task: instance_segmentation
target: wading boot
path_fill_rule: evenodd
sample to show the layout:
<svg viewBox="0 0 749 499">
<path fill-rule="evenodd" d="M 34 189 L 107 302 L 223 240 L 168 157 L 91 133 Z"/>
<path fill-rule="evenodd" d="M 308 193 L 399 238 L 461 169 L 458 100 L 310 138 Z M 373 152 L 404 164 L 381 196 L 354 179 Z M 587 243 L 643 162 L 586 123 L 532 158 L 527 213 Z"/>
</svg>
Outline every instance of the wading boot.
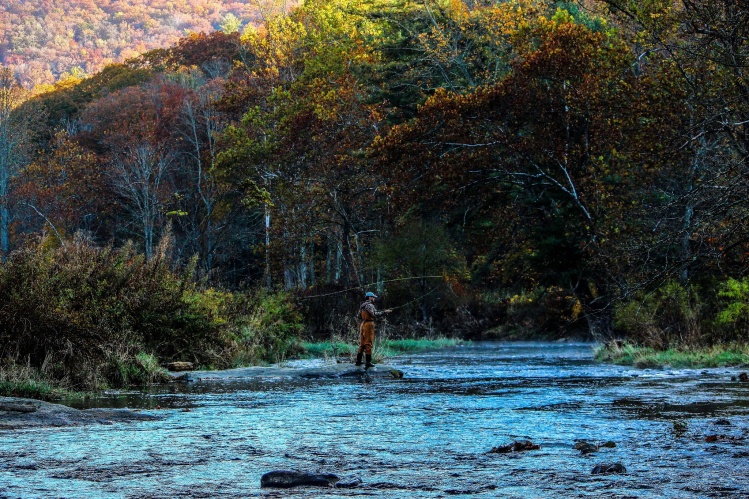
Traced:
<svg viewBox="0 0 749 499">
<path fill-rule="evenodd" d="M 365 369 L 368 369 L 375 366 L 374 365 L 372 362 L 372 356 L 368 354 L 367 356 L 366 354 L 366 362 Z"/>
<path fill-rule="evenodd" d="M 362 364 L 362 357 L 363 353 L 361 352 L 360 351 L 357 355 L 355 365 L 357 366 L 361 366 Z"/>
</svg>

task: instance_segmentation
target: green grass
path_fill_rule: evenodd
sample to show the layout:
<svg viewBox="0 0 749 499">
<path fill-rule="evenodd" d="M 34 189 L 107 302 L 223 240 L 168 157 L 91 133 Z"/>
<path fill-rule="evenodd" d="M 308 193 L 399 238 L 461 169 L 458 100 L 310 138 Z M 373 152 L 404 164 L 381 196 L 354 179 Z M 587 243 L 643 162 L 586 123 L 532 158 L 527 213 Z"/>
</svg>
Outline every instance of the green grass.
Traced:
<svg viewBox="0 0 749 499">
<path fill-rule="evenodd" d="M 305 358 L 332 357 L 336 357 L 341 354 L 356 354 L 358 346 L 340 341 L 329 342 L 303 342 L 301 345 L 303 349 L 302 357 Z"/>
<path fill-rule="evenodd" d="M 0 381 L 0 396 L 30 398 L 44 400 L 48 401 L 63 398 L 65 394 L 61 391 L 53 387 L 47 382 L 32 380 L 27 380 L 23 381 Z"/>
<path fill-rule="evenodd" d="M 394 340 L 388 339 L 376 340 L 373 354 L 376 359 L 381 359 L 406 353 L 450 347 L 465 343 L 463 340 L 448 338 L 438 338 L 436 339 L 410 339 Z M 355 355 L 358 349 L 358 345 L 346 343 L 341 341 L 333 342 L 305 342 L 301 345 L 304 351 L 302 357 L 308 358 L 317 357 L 336 357 L 340 355 Z"/>
<path fill-rule="evenodd" d="M 608 362 L 621 365 L 631 365 L 641 368 L 656 368 L 668 366 L 676 368 L 698 368 L 740 366 L 749 366 L 749 345 L 722 345 L 706 348 L 685 348 L 661 350 L 645 347 L 640 347 L 626 343 L 620 346 L 613 344 L 601 345 L 595 349 L 595 359 L 601 362 Z"/>
<path fill-rule="evenodd" d="M 465 343 L 463 340 L 448 338 L 438 338 L 436 339 L 413 339 L 391 340 L 387 339 L 380 342 L 375 341 L 375 349 L 378 349 L 383 357 L 387 357 L 420 351 L 452 347 Z"/>
</svg>

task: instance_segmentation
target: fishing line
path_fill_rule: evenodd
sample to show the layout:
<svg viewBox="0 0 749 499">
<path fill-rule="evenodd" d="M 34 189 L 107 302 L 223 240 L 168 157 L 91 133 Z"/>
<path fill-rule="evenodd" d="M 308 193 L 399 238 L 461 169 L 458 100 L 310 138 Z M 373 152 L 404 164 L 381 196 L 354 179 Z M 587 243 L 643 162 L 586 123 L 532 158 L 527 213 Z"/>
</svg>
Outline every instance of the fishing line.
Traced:
<svg viewBox="0 0 749 499">
<path fill-rule="evenodd" d="M 439 289 L 439 286 L 433 287 L 430 291 L 425 294 L 418 297 L 417 298 L 406 303 L 395 307 L 390 308 L 390 310 L 397 310 L 397 309 L 405 307 L 411 304 L 424 298 Z"/>
</svg>

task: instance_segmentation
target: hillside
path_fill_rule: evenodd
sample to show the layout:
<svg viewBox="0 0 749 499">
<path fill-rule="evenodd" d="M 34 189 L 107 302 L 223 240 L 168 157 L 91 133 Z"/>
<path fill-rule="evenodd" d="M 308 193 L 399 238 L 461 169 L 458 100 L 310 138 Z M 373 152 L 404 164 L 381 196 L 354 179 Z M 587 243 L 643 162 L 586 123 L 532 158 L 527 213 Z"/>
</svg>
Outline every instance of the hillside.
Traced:
<svg viewBox="0 0 749 499">
<path fill-rule="evenodd" d="M 50 0 L 22 0 L 0 3 L 0 63 L 13 69 L 26 87 L 53 82 L 63 74 L 80 69 L 89 74 L 96 72 L 109 63 L 122 61 L 154 48 L 167 47 L 189 32 L 208 32 L 218 29 L 233 30 L 238 27 L 260 23 L 263 15 L 284 8 L 285 4 L 281 2 L 242 0 L 68 0 L 64 2 L 54 2 Z"/>
</svg>

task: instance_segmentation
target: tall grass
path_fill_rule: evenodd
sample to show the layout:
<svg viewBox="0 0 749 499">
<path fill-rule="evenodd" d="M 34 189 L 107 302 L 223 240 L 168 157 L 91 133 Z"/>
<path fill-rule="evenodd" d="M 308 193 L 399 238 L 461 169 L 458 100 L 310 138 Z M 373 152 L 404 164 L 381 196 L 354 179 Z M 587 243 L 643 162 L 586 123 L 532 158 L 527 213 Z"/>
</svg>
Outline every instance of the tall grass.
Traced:
<svg viewBox="0 0 749 499">
<path fill-rule="evenodd" d="M 43 400 L 54 400 L 62 397 L 66 391 L 62 389 L 54 383 L 49 380 L 49 376 L 44 371 L 44 367 L 39 369 L 31 366 L 29 362 L 23 363 L 13 359 L 3 359 L 0 363 L 0 396 L 7 396 L 42 399 Z"/>
<path fill-rule="evenodd" d="M 677 368 L 698 368 L 740 366 L 749 366 L 749 345 L 743 344 L 719 345 L 702 348 L 676 349 L 657 350 L 651 347 L 642 347 L 627 343 L 621 344 L 613 342 L 597 347 L 594 353 L 596 360 L 603 362 L 610 362 L 622 365 L 631 365 L 642 368 L 658 368 L 667 366 Z"/>
</svg>

